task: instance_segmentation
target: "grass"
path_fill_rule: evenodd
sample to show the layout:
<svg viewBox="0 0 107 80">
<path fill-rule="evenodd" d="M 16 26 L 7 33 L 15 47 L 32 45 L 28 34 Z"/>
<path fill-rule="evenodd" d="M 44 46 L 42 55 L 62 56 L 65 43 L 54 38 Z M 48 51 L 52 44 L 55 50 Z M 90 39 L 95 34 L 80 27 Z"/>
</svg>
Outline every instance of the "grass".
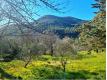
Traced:
<svg viewBox="0 0 107 80">
<path fill-rule="evenodd" d="M 73 79 L 78 80 L 82 79 L 89 80 L 105 80 L 105 76 L 106 72 L 105 73 L 106 64 L 105 66 L 106 62 L 106 56 L 105 52 L 102 52 L 98 53 L 92 52 L 91 56 L 90 54 L 89 56 L 86 51 L 84 51 L 79 53 L 79 58 L 75 59 L 70 59 L 68 60 L 68 64 L 66 66 L 66 72 L 65 74 L 62 70 L 62 68 L 60 63 L 57 58 L 56 60 L 55 57 L 48 56 L 46 55 L 42 56 L 41 60 L 36 61 L 32 61 L 28 66 L 27 68 L 22 67 L 24 66 L 24 62 L 23 61 L 15 60 L 14 60 L 10 62 L 0 62 L 0 79 L 7 79 L 5 80 L 9 79 L 11 80 L 12 79 L 18 79 L 29 80 L 33 80 L 38 79 L 36 80 L 53 79 L 63 79 L 65 78 L 69 80 Z"/>
</svg>

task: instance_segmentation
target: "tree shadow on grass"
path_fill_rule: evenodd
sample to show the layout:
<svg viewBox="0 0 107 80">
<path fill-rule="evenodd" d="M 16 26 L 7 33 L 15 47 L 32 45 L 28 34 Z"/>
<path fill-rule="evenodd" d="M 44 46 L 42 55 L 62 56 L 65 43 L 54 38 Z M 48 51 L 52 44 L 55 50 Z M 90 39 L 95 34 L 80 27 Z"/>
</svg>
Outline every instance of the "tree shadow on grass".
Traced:
<svg viewBox="0 0 107 80">
<path fill-rule="evenodd" d="M 13 79 L 23 80 L 22 79 L 21 77 L 18 77 L 18 78 L 9 74 L 2 69 L 0 67 L 0 79 L 5 79 L 3 78 L 10 79 L 12 80 Z"/>
<path fill-rule="evenodd" d="M 67 71 L 64 73 L 62 69 L 57 67 L 51 66 L 47 66 L 45 67 L 34 68 L 33 71 L 34 74 L 35 76 L 35 79 L 37 75 L 39 76 L 38 79 L 41 79 L 39 78 L 50 80 L 48 79 L 54 80 L 58 79 L 59 80 L 67 79 L 68 80 L 85 80 L 89 79 L 92 80 L 105 80 L 105 74 L 106 72 L 104 70 L 100 71 L 96 71 L 92 72 L 84 70 L 70 71 L 69 72 Z M 39 73 L 37 74 L 34 73 Z"/>
<path fill-rule="evenodd" d="M 76 72 L 67 72 L 68 76 L 67 74 L 67 79 L 73 79 L 82 80 L 80 79 L 85 80 L 89 79 L 100 80 L 105 79 L 105 75 L 103 75 L 103 78 L 99 72 L 91 72 L 83 70 Z M 103 73 L 105 72 L 104 70 Z"/>
</svg>

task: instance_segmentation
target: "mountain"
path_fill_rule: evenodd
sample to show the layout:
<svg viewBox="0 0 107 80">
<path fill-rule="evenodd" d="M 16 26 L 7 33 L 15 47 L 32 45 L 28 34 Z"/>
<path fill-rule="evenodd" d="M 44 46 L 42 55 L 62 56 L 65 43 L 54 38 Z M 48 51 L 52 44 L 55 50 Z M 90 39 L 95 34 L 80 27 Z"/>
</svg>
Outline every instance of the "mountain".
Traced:
<svg viewBox="0 0 107 80">
<path fill-rule="evenodd" d="M 28 33 L 35 34 L 36 32 L 41 33 L 49 32 L 53 32 L 59 36 L 60 37 L 68 36 L 71 37 L 75 37 L 80 33 L 76 32 L 75 33 L 75 29 L 79 26 L 77 25 L 80 25 L 85 22 L 87 21 L 79 19 L 78 18 L 70 17 L 60 17 L 52 15 L 46 15 L 42 17 L 31 23 L 32 26 L 29 26 L 28 23 L 25 23 L 25 25 L 20 25 L 22 24 L 17 25 L 15 24 L 8 26 L 6 30 L 5 28 L 7 27 L 3 27 L 1 30 L 2 31 L 4 30 L 5 31 L 4 34 L 9 35 L 20 35 L 21 33 L 20 28 L 22 29 L 24 33 Z M 30 28 L 27 28 L 28 27 Z"/>
<path fill-rule="evenodd" d="M 50 26 L 64 27 L 71 27 L 73 25 L 80 24 L 84 22 L 85 22 L 85 20 L 77 19 L 79 18 L 69 17 L 60 17 L 52 15 L 46 15 L 42 17 L 35 21 L 38 22 L 38 25 L 36 25 L 41 27 L 42 26 L 47 26 L 45 27 Z M 34 23 L 34 25 L 35 25 L 35 24 Z"/>
</svg>

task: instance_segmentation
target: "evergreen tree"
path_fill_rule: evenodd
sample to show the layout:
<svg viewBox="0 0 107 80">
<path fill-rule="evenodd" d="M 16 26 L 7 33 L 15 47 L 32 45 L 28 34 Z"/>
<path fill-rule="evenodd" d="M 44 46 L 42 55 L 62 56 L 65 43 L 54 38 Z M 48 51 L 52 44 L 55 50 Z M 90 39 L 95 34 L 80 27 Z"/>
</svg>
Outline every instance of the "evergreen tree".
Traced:
<svg viewBox="0 0 107 80">
<path fill-rule="evenodd" d="M 80 39 L 82 46 L 85 46 L 85 48 L 89 50 L 89 51 L 93 49 L 96 49 L 97 53 L 99 49 L 107 47 L 106 46 L 106 24 L 105 26 L 106 20 L 106 15 L 105 11 L 106 13 L 105 8 L 105 0 L 94 0 L 98 3 L 94 4 L 93 5 L 94 8 L 99 8 L 99 10 L 96 15 L 94 19 L 89 22 L 86 23 L 82 25 L 82 26 L 79 39 Z M 87 45 L 87 48 L 86 47 Z"/>
<path fill-rule="evenodd" d="M 92 4 L 92 8 L 96 8 L 100 10 L 97 12 L 93 12 L 95 13 L 102 12 L 100 11 L 105 12 L 106 8 L 105 10 L 106 4 L 106 0 L 94 0 L 97 2 L 94 4 Z"/>
</svg>

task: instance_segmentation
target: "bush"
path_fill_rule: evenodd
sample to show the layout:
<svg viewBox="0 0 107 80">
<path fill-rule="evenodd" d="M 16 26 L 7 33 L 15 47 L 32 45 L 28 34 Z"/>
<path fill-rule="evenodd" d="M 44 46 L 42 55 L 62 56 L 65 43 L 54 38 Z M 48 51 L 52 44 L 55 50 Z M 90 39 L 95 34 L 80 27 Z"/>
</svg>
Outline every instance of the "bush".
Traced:
<svg viewBox="0 0 107 80">
<path fill-rule="evenodd" d="M 51 61 L 52 60 L 52 56 L 48 55 L 41 55 L 43 56 L 39 57 L 39 60 L 44 61 Z"/>
</svg>

